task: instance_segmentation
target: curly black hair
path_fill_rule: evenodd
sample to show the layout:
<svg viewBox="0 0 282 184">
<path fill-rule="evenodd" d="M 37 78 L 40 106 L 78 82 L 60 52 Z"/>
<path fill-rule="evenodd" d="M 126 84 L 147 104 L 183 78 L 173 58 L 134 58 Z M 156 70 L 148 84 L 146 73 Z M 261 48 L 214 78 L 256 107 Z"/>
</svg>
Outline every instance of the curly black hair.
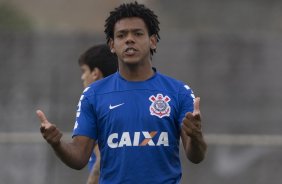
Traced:
<svg viewBox="0 0 282 184">
<path fill-rule="evenodd" d="M 105 28 L 104 33 L 105 31 L 107 43 L 109 43 L 110 39 L 114 39 L 114 27 L 116 23 L 120 20 L 124 18 L 131 17 L 136 17 L 140 18 L 144 21 L 146 25 L 148 30 L 149 36 L 155 35 L 158 43 L 160 39 L 159 32 L 160 31 L 158 18 L 157 15 L 155 15 L 153 11 L 149 9 L 142 4 L 139 4 L 136 2 L 132 3 L 122 4 L 121 5 L 110 12 L 110 16 L 106 19 L 105 24 Z M 152 56 L 154 52 L 156 52 L 156 49 L 151 49 L 150 51 Z"/>
</svg>

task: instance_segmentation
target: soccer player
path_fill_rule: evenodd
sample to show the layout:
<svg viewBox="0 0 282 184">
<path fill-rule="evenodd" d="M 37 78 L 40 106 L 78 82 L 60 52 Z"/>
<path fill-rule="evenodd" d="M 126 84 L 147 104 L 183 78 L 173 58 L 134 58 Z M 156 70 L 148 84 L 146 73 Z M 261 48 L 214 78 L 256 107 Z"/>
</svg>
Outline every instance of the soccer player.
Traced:
<svg viewBox="0 0 282 184">
<path fill-rule="evenodd" d="M 116 55 L 112 54 L 107 44 L 100 44 L 91 47 L 82 54 L 81 55 L 78 62 L 82 72 L 81 79 L 83 82 L 84 89 L 85 88 L 92 83 L 110 75 L 116 72 L 118 63 Z M 97 144 L 95 144 L 94 148 L 93 153 L 92 153 L 88 163 L 88 167 L 90 172 L 87 182 L 87 184 L 98 184 L 100 169 L 100 154 L 99 149 Z"/>
<path fill-rule="evenodd" d="M 112 11 L 106 20 L 105 31 L 107 40 L 112 52 L 117 55 L 119 71 L 111 76 L 96 82 L 87 87 L 81 97 L 73 133 L 73 140 L 69 143 L 61 142 L 61 133 L 45 116 L 41 111 L 37 111 L 41 124 L 41 133 L 64 163 L 73 168 L 80 169 L 86 165 L 95 141 L 98 141 L 101 154 L 101 162 L 99 184 L 145 184 L 149 183 L 160 184 L 176 184 L 180 183 L 182 173 L 179 155 L 179 143 L 181 138 L 187 158 L 194 163 L 199 163 L 204 159 L 207 147 L 202 132 L 200 108 L 200 97 L 196 98 L 189 86 L 182 82 L 162 74 L 152 67 L 151 59 L 156 50 L 159 39 L 159 22 L 154 12 L 143 5 L 136 2 L 121 5 Z"/>
<path fill-rule="evenodd" d="M 85 52 L 80 55 L 78 62 L 82 72 L 81 79 L 83 83 L 83 87 L 85 88 L 92 83 L 110 75 L 116 72 L 117 70 L 118 63 L 116 55 L 114 55 L 106 44 L 99 44 L 89 48 Z M 87 182 L 87 184 L 98 184 L 100 169 L 100 154 L 99 149 L 97 144 L 95 143 L 94 148 L 88 163 L 88 167 L 90 172 Z"/>
</svg>

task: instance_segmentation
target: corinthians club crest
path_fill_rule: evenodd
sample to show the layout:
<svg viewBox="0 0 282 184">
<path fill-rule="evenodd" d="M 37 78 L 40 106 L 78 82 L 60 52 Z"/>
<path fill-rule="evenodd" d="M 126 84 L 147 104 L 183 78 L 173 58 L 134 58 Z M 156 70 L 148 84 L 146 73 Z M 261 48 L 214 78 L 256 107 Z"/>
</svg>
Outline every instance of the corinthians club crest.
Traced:
<svg viewBox="0 0 282 184">
<path fill-rule="evenodd" d="M 150 114 L 153 115 L 154 115 L 160 118 L 171 115 L 170 114 L 171 108 L 168 103 L 171 99 L 167 96 L 163 96 L 162 94 L 158 94 L 155 96 L 153 95 L 149 97 L 149 100 L 153 103 L 150 106 Z"/>
</svg>

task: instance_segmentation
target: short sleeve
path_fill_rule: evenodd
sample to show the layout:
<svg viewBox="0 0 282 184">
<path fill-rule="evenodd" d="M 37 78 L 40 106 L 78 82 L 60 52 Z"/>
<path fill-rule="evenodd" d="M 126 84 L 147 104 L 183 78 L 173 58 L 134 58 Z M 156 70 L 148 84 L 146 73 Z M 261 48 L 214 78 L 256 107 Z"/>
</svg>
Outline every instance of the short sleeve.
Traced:
<svg viewBox="0 0 282 184">
<path fill-rule="evenodd" d="M 187 112 L 193 112 L 194 108 L 194 101 L 195 97 L 193 92 L 191 88 L 188 85 L 184 84 L 180 86 L 179 95 L 179 114 L 178 123 L 181 124 L 184 117 Z"/>
<path fill-rule="evenodd" d="M 97 140 L 97 120 L 95 111 L 91 102 L 93 101 L 93 96 L 89 95 L 90 94 L 85 91 L 84 92 L 81 96 L 79 101 L 76 116 L 76 120 L 73 131 L 73 137 L 76 136 L 80 135 L 81 136 L 86 136 L 95 140 Z"/>
</svg>

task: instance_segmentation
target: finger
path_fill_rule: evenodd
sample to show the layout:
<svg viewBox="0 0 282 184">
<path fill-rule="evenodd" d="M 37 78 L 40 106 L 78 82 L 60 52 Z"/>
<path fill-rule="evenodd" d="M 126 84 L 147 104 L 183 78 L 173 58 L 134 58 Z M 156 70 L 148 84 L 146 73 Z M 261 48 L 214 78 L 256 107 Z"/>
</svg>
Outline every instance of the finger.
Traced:
<svg viewBox="0 0 282 184">
<path fill-rule="evenodd" d="M 195 121 L 188 118 L 184 118 L 182 122 L 182 126 L 184 126 L 190 129 L 196 128 L 194 127 L 196 126 L 197 128 L 197 123 Z"/>
<path fill-rule="evenodd" d="M 45 127 L 41 126 L 40 128 L 40 132 L 43 133 L 46 131 Z"/>
<path fill-rule="evenodd" d="M 184 133 L 188 136 L 193 137 L 197 136 L 201 134 L 201 129 L 199 124 L 187 123 L 188 124 L 183 123 L 182 125 L 182 129 L 183 133 Z"/>
<path fill-rule="evenodd" d="M 190 134 L 191 136 L 192 130 L 193 129 L 186 127 L 188 126 L 182 125 L 182 130 L 184 134 L 189 136 Z"/>
<path fill-rule="evenodd" d="M 46 140 L 53 140 L 55 136 L 56 136 L 61 133 L 56 129 L 53 129 L 51 132 L 51 130 L 45 133 L 45 136 Z"/>
<path fill-rule="evenodd" d="M 54 124 L 50 124 L 46 126 L 44 126 L 44 128 L 46 133 L 49 134 L 53 132 L 57 131 L 57 129 L 55 125 Z M 50 126 L 49 127 L 49 125 L 50 125 Z"/>
<path fill-rule="evenodd" d="M 187 121 L 187 124 L 189 122 L 194 123 L 198 121 L 200 121 L 200 114 L 199 114 L 188 112 L 187 114 L 186 112 L 185 118 L 183 120 Z"/>
<path fill-rule="evenodd" d="M 200 97 L 196 97 L 194 100 L 194 109 L 193 113 L 196 114 L 200 114 Z"/>
<path fill-rule="evenodd" d="M 201 128 L 201 118 L 200 114 L 196 114 L 196 115 L 189 113 L 187 113 L 185 118 L 183 118 L 183 124 L 189 128 L 193 128 L 198 127 L 196 128 Z"/>
<path fill-rule="evenodd" d="M 41 123 L 40 132 L 43 133 L 47 133 L 51 131 L 52 131 L 52 129 L 53 125 L 48 122 L 46 123 Z"/>
<path fill-rule="evenodd" d="M 188 112 L 185 114 L 185 118 L 190 119 L 192 119 L 194 115 L 190 112 Z"/>
<path fill-rule="evenodd" d="M 197 113 L 198 114 L 194 114 L 194 120 L 198 122 L 201 122 L 201 114 Z"/>
<path fill-rule="evenodd" d="M 36 113 L 41 123 L 41 124 L 45 124 L 49 122 L 48 121 L 45 115 L 41 110 L 37 110 Z"/>
</svg>

